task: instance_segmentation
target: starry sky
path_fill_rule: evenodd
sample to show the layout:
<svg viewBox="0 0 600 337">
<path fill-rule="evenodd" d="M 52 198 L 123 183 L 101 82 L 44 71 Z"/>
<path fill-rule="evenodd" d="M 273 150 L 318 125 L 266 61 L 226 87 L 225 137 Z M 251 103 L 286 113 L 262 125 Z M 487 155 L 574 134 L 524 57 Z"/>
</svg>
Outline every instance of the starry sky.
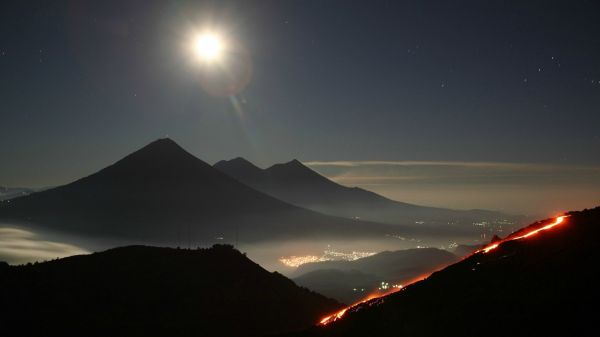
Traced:
<svg viewBox="0 0 600 337">
<path fill-rule="evenodd" d="M 241 155 L 262 167 L 294 158 L 318 164 L 312 168 L 339 180 L 341 171 L 330 162 L 354 162 L 362 170 L 343 169 L 347 184 L 370 185 L 355 177 L 386 177 L 406 181 L 387 164 L 377 165 L 359 163 L 400 162 L 496 163 L 517 166 L 518 178 L 507 181 L 487 180 L 487 175 L 498 177 L 497 171 L 466 172 L 476 176 L 481 186 L 505 186 L 530 182 L 522 177 L 547 177 L 544 187 L 553 183 L 554 172 L 560 171 L 560 183 L 588 199 L 599 200 L 600 173 L 600 1 L 484 1 L 474 0 L 340 1 L 57 1 L 2 1 L 0 10 L 0 186 L 55 186 L 88 175 L 157 138 L 168 136 L 208 163 Z M 222 32 L 237 49 L 247 75 L 232 95 L 216 95 L 205 87 L 201 71 L 191 58 L 188 41 L 206 26 Z M 428 202 L 427 193 L 411 199 L 404 185 L 388 181 L 372 187 L 386 195 L 422 203 L 461 207 L 494 205 L 500 197 L 483 204 L 476 203 L 477 196 L 452 203 L 452 197 Z M 436 165 L 435 177 L 444 176 L 459 190 L 464 182 Z M 544 167 L 544 173 L 534 170 L 523 176 L 522 167 Z M 364 167 L 377 167 L 366 174 Z"/>
</svg>

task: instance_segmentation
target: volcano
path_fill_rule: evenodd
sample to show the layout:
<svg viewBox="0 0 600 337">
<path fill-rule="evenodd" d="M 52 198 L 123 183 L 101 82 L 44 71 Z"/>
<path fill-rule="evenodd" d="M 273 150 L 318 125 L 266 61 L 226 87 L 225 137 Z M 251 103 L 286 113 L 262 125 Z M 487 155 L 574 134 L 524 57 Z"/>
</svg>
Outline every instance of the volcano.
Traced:
<svg viewBox="0 0 600 337">
<path fill-rule="evenodd" d="M 501 219 L 509 219 L 513 221 L 521 221 L 520 217 L 512 216 L 498 212 L 483 210 L 456 210 L 416 205 L 392 200 L 362 188 L 343 186 L 321 175 L 295 159 L 286 163 L 276 164 L 265 169 L 261 169 L 244 158 L 239 157 L 231 160 L 223 160 L 216 163 L 214 167 L 249 186 L 286 202 L 322 213 L 349 218 L 358 218 L 379 223 L 413 225 L 417 222 L 425 224 L 420 227 L 436 227 L 438 233 L 450 230 L 454 232 L 461 229 L 467 231 L 472 230 L 472 223 L 476 221 L 497 221 Z M 450 222 L 457 225 L 453 228 L 447 224 Z"/>
<path fill-rule="evenodd" d="M 263 240 L 331 235 L 381 235 L 387 231 L 387 226 L 327 216 L 289 204 L 247 186 L 192 155 L 170 139 L 160 139 L 131 154 L 112 165 L 84 178 L 63 186 L 0 203 L 0 219 L 70 233 L 133 240 L 149 243 L 177 243 L 182 237 L 195 242 L 206 243 L 217 238 L 233 242 L 238 239 L 246 242 Z"/>
<path fill-rule="evenodd" d="M 481 335 L 504 336 L 572 335 L 583 336 L 592 335 L 595 330 L 596 307 L 600 294 L 597 285 L 600 280 L 594 263 L 600 258 L 596 240 L 600 232 L 600 207 L 595 209 L 569 213 L 567 217 L 540 221 L 509 236 L 505 239 L 478 251 L 464 260 L 432 274 L 424 280 L 405 287 L 391 295 L 367 301 L 341 312 L 333 322 L 293 336 L 438 336 L 442 335 L 461 336 Z"/>
</svg>

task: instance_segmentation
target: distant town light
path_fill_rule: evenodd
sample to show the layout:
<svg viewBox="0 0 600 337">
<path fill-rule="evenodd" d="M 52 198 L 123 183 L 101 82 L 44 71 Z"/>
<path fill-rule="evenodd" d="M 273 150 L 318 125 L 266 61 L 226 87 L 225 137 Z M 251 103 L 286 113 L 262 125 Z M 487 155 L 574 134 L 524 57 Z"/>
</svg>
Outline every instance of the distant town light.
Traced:
<svg viewBox="0 0 600 337">
<path fill-rule="evenodd" d="M 369 252 L 353 251 L 350 253 L 340 252 L 328 249 L 327 248 L 322 256 L 309 255 L 301 256 L 295 256 L 281 257 L 279 260 L 280 262 L 289 267 L 298 267 L 301 265 L 308 263 L 320 262 L 329 261 L 352 261 L 357 260 L 361 258 L 368 257 L 376 254 L 376 252 Z"/>
</svg>

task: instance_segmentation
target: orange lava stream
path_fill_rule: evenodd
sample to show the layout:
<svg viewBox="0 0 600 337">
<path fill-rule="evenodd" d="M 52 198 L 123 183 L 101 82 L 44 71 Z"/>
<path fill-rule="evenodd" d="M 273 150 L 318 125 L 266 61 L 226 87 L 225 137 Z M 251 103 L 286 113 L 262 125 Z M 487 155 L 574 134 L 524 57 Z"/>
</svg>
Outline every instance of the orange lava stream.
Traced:
<svg viewBox="0 0 600 337">
<path fill-rule="evenodd" d="M 319 325 L 326 325 L 342 318 L 348 310 L 357 306 L 375 299 L 381 298 L 396 292 L 406 287 L 407 286 L 425 279 L 430 276 L 433 272 L 423 277 L 420 277 L 399 288 L 393 288 L 382 294 L 371 294 L 365 298 L 337 312 L 325 317 L 319 321 Z M 505 242 L 518 240 L 530 237 L 542 231 L 548 230 L 564 222 L 564 219 L 568 216 L 559 216 L 551 223 L 537 229 L 529 231 L 525 234 L 513 237 L 509 236 L 501 241 L 496 242 L 476 251 L 469 256 L 481 253 L 487 253 L 496 248 L 501 244 Z"/>
<path fill-rule="evenodd" d="M 550 229 L 562 223 L 567 216 L 559 216 L 551 223 L 547 225 L 531 231 L 527 232 L 526 234 L 514 237 L 508 237 L 500 241 L 493 244 L 487 246 L 475 252 L 475 254 L 482 252 L 487 253 L 492 250 L 498 247 L 501 243 L 518 240 L 532 236 L 542 231 Z"/>
<path fill-rule="evenodd" d="M 376 294 L 372 294 L 361 300 L 335 313 L 325 317 L 318 323 L 321 325 L 326 325 L 335 321 L 341 319 L 347 310 L 369 301 L 381 297 L 386 296 L 399 290 L 401 290 L 397 288 L 390 291 L 380 295 Z"/>
<path fill-rule="evenodd" d="M 398 288 L 392 288 L 382 293 L 373 293 L 369 295 L 363 299 L 350 305 L 343 309 L 337 312 L 325 317 L 319 321 L 319 325 L 326 325 L 330 323 L 334 322 L 342 318 L 347 311 L 357 306 L 375 299 L 381 298 L 391 294 L 399 291 L 408 285 L 413 284 L 426 278 L 431 274 L 427 274 L 418 277 L 412 280 L 405 285 Z"/>
</svg>

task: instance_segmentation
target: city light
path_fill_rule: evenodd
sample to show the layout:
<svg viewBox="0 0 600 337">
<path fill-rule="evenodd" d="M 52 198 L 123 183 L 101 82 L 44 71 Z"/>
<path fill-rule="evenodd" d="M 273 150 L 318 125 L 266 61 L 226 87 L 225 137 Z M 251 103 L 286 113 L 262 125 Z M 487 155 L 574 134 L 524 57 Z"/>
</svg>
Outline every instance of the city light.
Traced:
<svg viewBox="0 0 600 337">
<path fill-rule="evenodd" d="M 376 252 L 371 252 L 353 251 L 350 253 L 340 252 L 332 250 L 325 250 L 323 255 L 319 256 L 313 255 L 295 256 L 281 257 L 279 260 L 280 262 L 289 267 L 293 267 L 295 268 L 307 263 L 321 262 L 330 261 L 352 261 L 371 256 L 376 254 Z"/>
</svg>

